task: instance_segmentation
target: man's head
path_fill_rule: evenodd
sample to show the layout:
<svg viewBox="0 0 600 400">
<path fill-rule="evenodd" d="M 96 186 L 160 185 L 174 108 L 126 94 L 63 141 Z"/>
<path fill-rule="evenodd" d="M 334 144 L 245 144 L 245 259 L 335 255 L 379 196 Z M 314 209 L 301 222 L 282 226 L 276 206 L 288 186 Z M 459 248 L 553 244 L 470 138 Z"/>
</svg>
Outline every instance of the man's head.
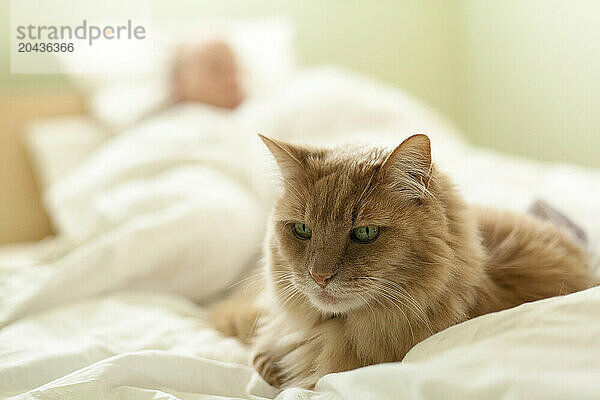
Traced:
<svg viewBox="0 0 600 400">
<path fill-rule="evenodd" d="M 196 41 L 185 43 L 179 47 L 174 68 L 173 81 L 175 101 L 199 102 L 219 107 L 232 109 L 238 106 L 244 98 L 239 79 L 239 70 L 232 48 L 222 40 L 210 40 L 206 41 Z"/>
</svg>

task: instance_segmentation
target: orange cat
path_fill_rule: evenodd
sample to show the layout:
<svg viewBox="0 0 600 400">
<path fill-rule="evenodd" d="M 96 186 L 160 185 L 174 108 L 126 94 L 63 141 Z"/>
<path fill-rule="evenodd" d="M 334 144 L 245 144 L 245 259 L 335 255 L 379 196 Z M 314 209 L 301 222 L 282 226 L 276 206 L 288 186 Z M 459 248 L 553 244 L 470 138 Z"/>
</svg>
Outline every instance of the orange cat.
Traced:
<svg viewBox="0 0 600 400">
<path fill-rule="evenodd" d="M 549 222 L 505 212 L 467 207 L 448 178 L 431 163 L 430 142 L 426 135 L 416 135 L 407 139 L 391 152 L 382 148 L 347 147 L 330 150 L 301 147 L 262 137 L 281 169 L 285 189 L 271 213 L 265 247 L 264 290 L 256 290 L 254 303 L 245 297 L 232 297 L 214 308 L 212 314 L 216 326 L 225 332 L 253 342 L 254 350 L 253 365 L 268 382 L 279 387 L 297 386 L 310 387 L 323 375 L 377 363 L 401 360 L 414 345 L 435 333 L 473 317 L 516 306 L 522 303 L 574 292 L 590 287 L 593 282 L 584 252 L 561 231 Z"/>
</svg>

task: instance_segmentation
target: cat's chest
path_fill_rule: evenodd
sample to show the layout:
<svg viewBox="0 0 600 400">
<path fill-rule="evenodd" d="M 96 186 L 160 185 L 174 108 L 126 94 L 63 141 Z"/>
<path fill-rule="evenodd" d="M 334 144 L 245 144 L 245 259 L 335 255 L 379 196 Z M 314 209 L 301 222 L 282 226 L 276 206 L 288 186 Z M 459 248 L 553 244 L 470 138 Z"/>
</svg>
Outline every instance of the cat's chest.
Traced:
<svg viewBox="0 0 600 400">
<path fill-rule="evenodd" d="M 378 318 L 372 315 L 367 317 L 360 315 L 344 318 L 338 328 L 338 335 L 342 335 L 347 340 L 361 360 L 366 363 L 376 363 L 401 360 L 408 351 L 423 338 L 424 330 L 413 321 L 406 318 L 387 314 Z"/>
</svg>

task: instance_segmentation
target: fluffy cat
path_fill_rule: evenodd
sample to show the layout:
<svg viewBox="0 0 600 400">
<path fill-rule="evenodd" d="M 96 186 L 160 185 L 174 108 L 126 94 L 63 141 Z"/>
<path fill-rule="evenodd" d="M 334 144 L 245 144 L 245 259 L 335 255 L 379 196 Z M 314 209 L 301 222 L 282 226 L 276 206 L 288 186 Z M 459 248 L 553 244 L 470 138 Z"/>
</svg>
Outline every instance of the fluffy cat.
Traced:
<svg viewBox="0 0 600 400">
<path fill-rule="evenodd" d="M 430 140 L 424 135 L 414 135 L 392 150 L 368 147 L 317 149 L 294 145 L 260 136 L 278 163 L 283 177 L 284 191 L 273 208 L 265 241 L 265 264 L 263 286 L 254 287 L 252 292 L 241 292 L 212 309 L 213 322 L 222 331 L 254 344 L 253 366 L 268 382 L 279 387 L 299 386 L 311 388 L 322 375 L 373 364 L 401 360 L 414 345 L 435 333 L 473 317 L 549 297 L 575 292 L 592 286 L 593 279 L 583 250 L 562 231 L 549 222 L 506 212 L 468 207 L 454 188 L 450 180 L 431 163 Z"/>
</svg>

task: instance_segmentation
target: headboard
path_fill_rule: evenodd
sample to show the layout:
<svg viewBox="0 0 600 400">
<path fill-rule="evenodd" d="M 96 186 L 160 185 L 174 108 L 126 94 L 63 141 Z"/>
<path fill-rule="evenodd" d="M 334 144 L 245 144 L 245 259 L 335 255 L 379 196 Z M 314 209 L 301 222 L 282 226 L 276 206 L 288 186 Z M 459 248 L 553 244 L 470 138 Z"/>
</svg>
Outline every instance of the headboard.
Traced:
<svg viewBox="0 0 600 400">
<path fill-rule="evenodd" d="M 84 103 L 81 96 L 72 90 L 53 89 L 55 90 L 6 92 L 0 95 L 0 244 L 27 241 L 38 240 L 53 233 L 49 219 L 43 208 L 38 187 L 36 183 L 31 163 L 25 151 L 23 136 L 24 128 L 27 123 L 35 119 L 70 114 L 80 114 L 84 112 Z"/>
</svg>

